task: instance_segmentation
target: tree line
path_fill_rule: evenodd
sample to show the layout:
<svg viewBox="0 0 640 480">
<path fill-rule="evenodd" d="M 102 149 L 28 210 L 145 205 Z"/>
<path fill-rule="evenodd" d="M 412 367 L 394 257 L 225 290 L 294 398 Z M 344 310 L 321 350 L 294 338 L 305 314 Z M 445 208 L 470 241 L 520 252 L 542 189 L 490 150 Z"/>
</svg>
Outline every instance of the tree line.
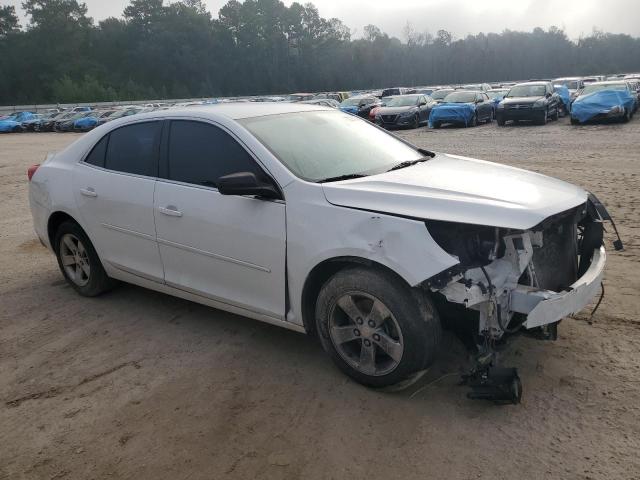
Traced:
<svg viewBox="0 0 640 480">
<path fill-rule="evenodd" d="M 483 33 L 457 38 L 445 30 L 419 31 L 408 23 L 402 40 L 388 35 L 375 25 L 367 25 L 359 38 L 352 38 L 350 29 L 337 18 L 323 19 L 313 4 L 293 3 L 288 7 L 278 0 L 229 0 L 214 19 L 201 0 L 182 0 L 167 4 L 160 0 L 131 0 L 120 18 L 108 18 L 96 23 L 87 14 L 87 6 L 75 0 L 25 0 L 22 4 L 29 22 L 21 26 L 13 6 L 0 6 L 0 104 L 75 102 L 277 94 L 299 91 L 325 91 L 508 80 L 635 71 L 640 70 L 640 39 L 628 35 L 594 32 L 576 41 L 570 40 L 562 29 L 555 27 L 524 32 L 506 30 L 501 33 Z"/>
</svg>

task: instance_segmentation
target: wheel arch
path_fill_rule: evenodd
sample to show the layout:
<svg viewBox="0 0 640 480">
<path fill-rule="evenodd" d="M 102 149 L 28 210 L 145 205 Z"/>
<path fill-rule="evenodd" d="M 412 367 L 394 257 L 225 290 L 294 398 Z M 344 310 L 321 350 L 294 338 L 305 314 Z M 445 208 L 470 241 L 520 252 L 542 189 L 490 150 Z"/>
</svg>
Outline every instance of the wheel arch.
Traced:
<svg viewBox="0 0 640 480">
<path fill-rule="evenodd" d="M 47 233 L 48 239 L 52 249 L 55 251 L 54 239 L 57 231 L 60 225 L 66 221 L 72 221 L 79 225 L 86 235 L 86 230 L 82 226 L 78 220 L 68 213 L 61 210 L 57 210 L 50 215 L 47 224 Z"/>
<path fill-rule="evenodd" d="M 302 291 L 301 305 L 303 326 L 309 335 L 315 336 L 317 332 L 315 318 L 315 312 L 318 295 L 324 284 L 334 275 L 343 269 L 355 266 L 364 266 L 373 270 L 384 272 L 393 276 L 399 282 L 409 288 L 411 287 L 404 278 L 392 269 L 387 266 L 373 260 L 361 257 L 353 256 L 340 256 L 323 260 L 312 269 L 307 276 Z"/>
</svg>

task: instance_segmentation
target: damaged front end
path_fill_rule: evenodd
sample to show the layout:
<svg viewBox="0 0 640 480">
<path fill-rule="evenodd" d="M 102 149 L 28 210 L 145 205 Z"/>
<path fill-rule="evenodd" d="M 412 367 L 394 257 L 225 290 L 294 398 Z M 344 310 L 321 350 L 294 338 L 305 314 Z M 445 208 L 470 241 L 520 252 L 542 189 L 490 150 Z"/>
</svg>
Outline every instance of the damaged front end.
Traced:
<svg viewBox="0 0 640 480">
<path fill-rule="evenodd" d="M 591 194 L 586 203 L 550 217 L 528 230 L 518 230 L 435 221 L 425 222 L 430 234 L 443 249 L 458 258 L 459 264 L 425 282 L 423 286 L 434 292 L 438 292 L 449 307 L 461 307 L 476 321 L 470 323 L 476 331 L 471 334 L 479 351 L 477 368 L 467 378 L 470 385 L 479 385 L 484 393 L 476 398 L 486 398 L 487 384 L 491 375 L 488 369 L 494 362 L 493 345 L 507 333 L 512 333 L 523 328 L 529 330 L 536 329 L 544 338 L 555 339 L 556 326 L 562 318 L 582 310 L 599 291 L 606 262 L 606 254 L 603 245 L 603 222 L 611 219 L 605 207 Z M 623 248 L 619 238 L 614 245 L 618 249 Z M 510 383 L 518 377 L 514 370 Z"/>
</svg>

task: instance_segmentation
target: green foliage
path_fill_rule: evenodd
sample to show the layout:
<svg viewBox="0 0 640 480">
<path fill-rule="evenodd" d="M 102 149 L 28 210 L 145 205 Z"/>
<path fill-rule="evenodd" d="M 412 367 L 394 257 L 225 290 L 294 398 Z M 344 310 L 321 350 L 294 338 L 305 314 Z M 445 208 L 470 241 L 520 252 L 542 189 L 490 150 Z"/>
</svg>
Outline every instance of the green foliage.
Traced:
<svg viewBox="0 0 640 480">
<path fill-rule="evenodd" d="M 352 39 L 350 30 L 338 19 L 323 19 L 314 4 L 293 2 L 289 7 L 279 0 L 229 0 L 214 20 L 202 0 L 131 0 L 120 18 L 109 18 L 95 25 L 87 13 L 86 5 L 76 0 L 23 0 L 23 6 L 29 18 L 29 24 L 21 31 L 14 7 L 0 7 L 0 104 L 203 97 L 226 95 L 281 94 L 296 91 L 315 91 L 508 80 L 640 70 L 640 40 L 629 36 L 594 31 L 590 36 L 572 42 L 558 27 L 522 32 L 482 33 L 457 40 L 449 31 L 421 32 L 409 22 L 404 31 L 404 42 L 388 35 L 375 25 L 367 25 L 359 38 Z"/>
</svg>

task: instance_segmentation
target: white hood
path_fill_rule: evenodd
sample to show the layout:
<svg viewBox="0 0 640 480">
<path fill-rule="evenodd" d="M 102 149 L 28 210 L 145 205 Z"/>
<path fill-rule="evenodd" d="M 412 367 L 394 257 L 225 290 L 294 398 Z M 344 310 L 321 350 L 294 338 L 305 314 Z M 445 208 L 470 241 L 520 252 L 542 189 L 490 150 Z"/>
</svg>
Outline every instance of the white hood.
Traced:
<svg viewBox="0 0 640 480">
<path fill-rule="evenodd" d="M 435 158 L 409 167 L 373 176 L 339 182 L 322 184 L 328 202 L 336 205 L 404 216 L 413 218 L 439 220 L 525 230 L 531 228 L 550 216 L 562 212 L 586 202 L 588 193 L 580 188 L 566 182 L 529 171 L 485 161 L 452 155 L 437 154 Z"/>
</svg>

